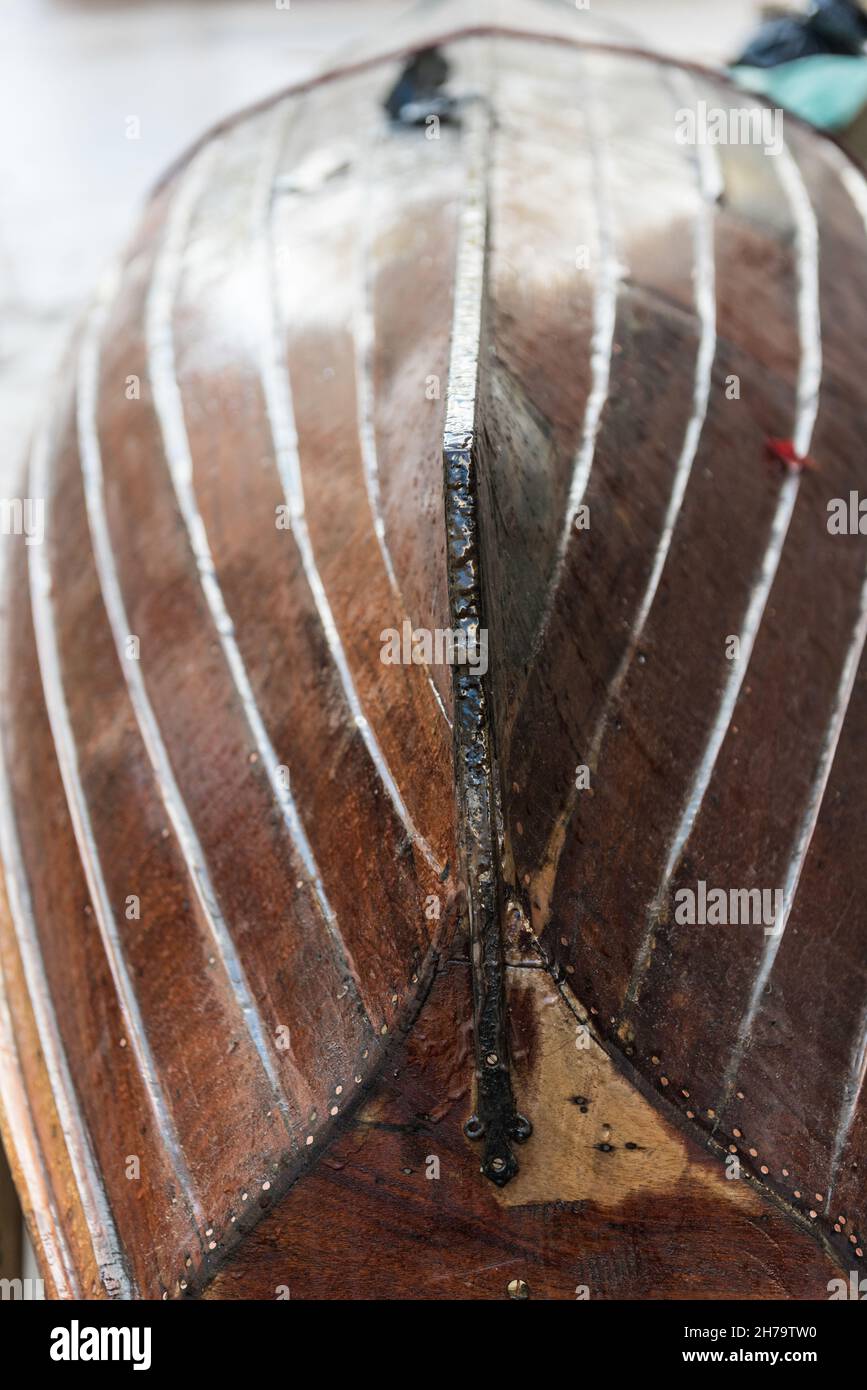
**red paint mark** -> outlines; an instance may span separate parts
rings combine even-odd
[[[765,443],[767,454],[775,460],[784,464],[788,471],[793,473],[801,471],[807,468],[814,469],[816,465],[813,459],[808,456],[799,455],[790,439],[767,437]]]

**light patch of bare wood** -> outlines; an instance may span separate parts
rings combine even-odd
[[[584,1035],[585,1046],[580,1046],[582,1029],[546,970],[540,969],[509,969],[509,997],[516,1016],[525,1020],[529,1046],[514,1056],[515,1084],[524,1109],[534,1122],[534,1134],[520,1152],[521,1168],[514,1180],[496,1196],[506,1207],[551,1202],[591,1202],[603,1209],[616,1209],[633,1195],[669,1191],[682,1203],[693,1185],[713,1186],[715,1193],[749,1211],[760,1211],[759,1199],[746,1182],[727,1179],[720,1161],[692,1150],[687,1140],[619,1071],[589,1030]]]

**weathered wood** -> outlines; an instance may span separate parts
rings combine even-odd
[[[519,1278],[537,1295],[821,1297],[835,1264],[861,1259],[865,924],[857,890],[865,572],[861,541],[828,534],[825,503],[859,485],[863,347],[852,327],[867,268],[864,183],[829,143],[788,125],[782,152],[677,144],[678,109],[743,102],[723,83],[647,57],[489,31],[442,44],[449,74],[440,127],[390,125],[382,109],[405,60],[377,60],[262,105],[201,143],[159,189],[121,266],[94,306],[33,457],[29,495],[46,498],[46,543],[17,548],[7,579],[3,631],[0,958],[5,985],[0,1080],[5,1136],[52,1293],[143,1295],[387,1297],[500,1296]],[[727,889],[782,888],[786,931],[677,925],[673,895],[702,879]],[[487,628],[490,671],[382,662],[384,634],[405,621],[428,631]],[[768,439],[789,440],[811,468],[771,460]]]
[[[380,1083],[325,1157],[234,1251],[205,1294],[211,1298],[505,1299],[512,1281],[524,1281],[531,1299],[824,1298],[836,1268],[826,1255],[744,1181],[726,1181],[720,1163],[704,1155],[618,1073],[598,1046],[576,1049],[576,1022],[545,970],[522,968],[511,970],[511,1043],[516,1090],[537,1118],[533,1134],[520,1149],[520,1173],[501,1191],[483,1179],[460,1124],[470,1101],[473,1044],[465,1029],[456,1039],[455,1018],[466,1017],[472,1001],[467,964],[451,962],[440,971],[417,1025],[392,1055]]]

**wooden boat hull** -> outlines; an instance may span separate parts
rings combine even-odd
[[[46,538],[11,553],[3,621],[0,952],[3,1132],[52,1294],[61,1297],[824,1297],[828,1280],[863,1260],[864,919],[858,889],[866,571],[860,541],[828,530],[828,503],[861,483],[864,344],[854,325],[867,280],[867,195],[860,175],[829,142],[787,120],[783,147],[677,142],[683,111],[753,109],[723,81],[647,56],[491,29],[444,37],[435,119],[384,113],[408,55],[366,62],[243,114],[200,145],[157,190],[123,262],[98,299],[60,381],[57,406],[34,446],[28,496],[46,499]],[[698,888],[781,894],[775,924],[682,923],[676,909]],[[487,633],[489,661],[449,665],[382,657],[407,618],[414,633]]]

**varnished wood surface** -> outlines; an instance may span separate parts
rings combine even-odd
[[[4,1126],[55,1294],[268,1296],[284,1282],[308,1297],[502,1296],[506,1266],[542,1296],[747,1296],[820,1297],[836,1259],[859,1260],[864,988],[857,852],[863,553],[858,540],[827,535],[825,501],[858,485],[862,370],[852,290],[867,274],[861,182],[830,146],[794,127],[778,163],[749,147],[702,153],[673,142],[674,111],[700,98],[728,105],[729,89],[652,59],[486,33],[447,44],[451,89],[464,103],[435,139],[386,126],[381,106],[401,67],[392,59],[278,100],[219,130],[157,191],[125,260],[93,309],[32,462],[30,495],[47,497],[46,544],[18,549],[6,583],[3,679],[3,819]],[[382,628],[450,626],[442,450],[462,412],[481,550],[473,555],[492,649],[483,710],[490,862],[467,865],[468,792],[454,794],[450,673],[380,662]],[[469,906],[521,922],[505,981],[512,1094],[535,1128],[512,1181],[497,1194],[461,1130],[474,1104],[470,972],[454,939]],[[770,946],[759,928],[673,930],[659,896],[700,877],[728,887],[792,885],[784,934]],[[767,438],[791,438],[815,466],[789,474],[767,458]],[[742,681],[723,654],[726,634],[749,644]],[[420,1136],[447,1175],[419,1178]],[[730,1151],[751,1176],[730,1182],[719,1159]],[[576,764],[591,765],[591,793],[572,793]],[[586,501],[591,527],[575,531],[572,511]],[[573,1043],[586,1024],[592,1061]],[[460,402],[465,358],[475,386]]]
[[[600,1048],[577,1049],[575,1019],[544,969],[518,968],[510,971],[511,1037],[516,1090],[538,1119],[533,1137],[521,1148],[519,1176],[501,1192],[479,1177],[477,1151],[461,1134],[472,1070],[472,1040],[453,1023],[471,1007],[467,962],[453,961],[442,967],[421,1017],[404,1044],[392,1054],[379,1085],[313,1172],[304,1177],[231,1256],[206,1293],[207,1297],[395,1299],[508,1299],[510,1283],[523,1280],[531,1299],[824,1298],[836,1267],[803,1230],[796,1230],[743,1181],[727,1181],[721,1164],[701,1153],[610,1066]]]
[[[827,503],[861,481],[858,395],[864,342],[843,302],[867,279],[863,184],[830,149],[789,127],[787,155],[770,168],[757,152],[729,149],[718,162],[723,191],[711,224],[712,264],[693,235],[703,216],[701,173],[685,161],[678,177],[697,183],[690,222],[665,229],[663,247],[646,225],[633,229],[642,186],[616,172],[625,160],[616,125],[603,155],[611,167],[596,187],[617,262],[602,412],[592,450],[584,454],[590,530],[569,537],[555,595],[537,636],[538,656],[500,690],[509,844],[543,950],[610,1041],[714,1141],[736,1151],[785,1201],[823,1226],[850,1259],[861,1247],[863,1192],[858,1157],[865,1047],[864,924],[858,901],[858,806],[865,569],[861,538],[829,535]],[[679,927],[673,920],[675,893],[702,880],[709,886],[781,889],[785,930],[776,938],[755,927]],[[792,436],[814,465],[792,475],[766,461],[766,439]],[[690,438],[702,365],[700,343],[712,304],[715,338],[699,431]],[[510,614],[527,582],[505,573],[497,612]],[[568,783],[580,763],[591,768],[590,793],[572,792]],[[725,382],[735,372],[743,386],[740,402],[726,399]],[[742,660],[726,659],[727,635],[741,634]],[[492,504],[492,566],[504,553]],[[714,275],[702,323],[701,280]],[[584,439],[573,436],[565,448],[581,458]],[[680,496],[673,486],[673,461],[683,478]]]

